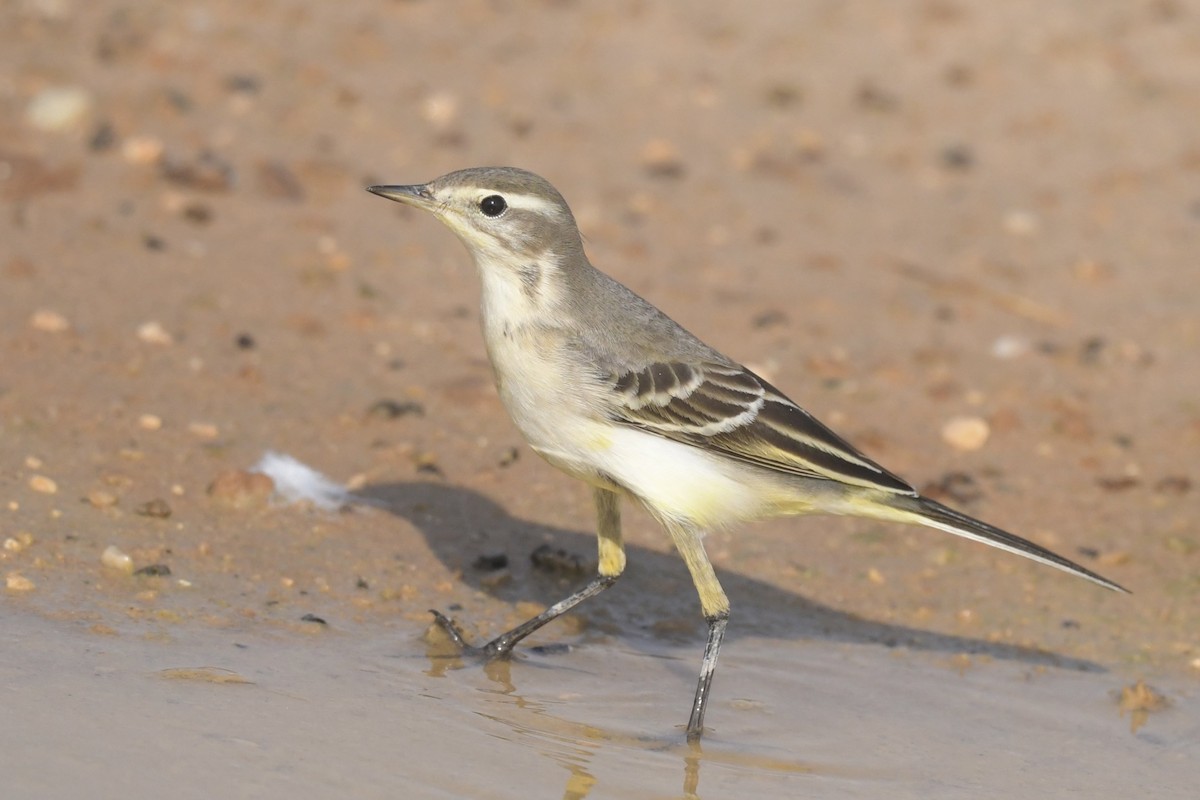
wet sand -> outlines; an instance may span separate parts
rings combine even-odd
[[[217,780],[234,796],[541,796],[681,796],[698,764],[700,796],[993,796],[1085,791],[1094,796],[1193,796],[1200,655],[1200,282],[1200,152],[1197,147],[1200,2],[828,4],[610,3],[163,4],[29,0],[0,8],[0,667],[14,720],[0,735],[14,796],[206,791]],[[880,462],[950,504],[1049,546],[1134,590],[1128,598],[938,532],[841,519],[782,520],[712,534],[705,541],[734,608],[703,753],[693,758],[679,734],[704,636],[694,592],[666,538],[642,512],[628,512],[629,572],[616,587],[541,634],[571,653],[525,655],[504,685],[472,666],[442,673],[425,639],[430,607],[452,609],[474,637],[492,635],[565,595],[595,564],[588,493],[528,453],[497,402],[478,329],[478,281],[461,246],[433,221],[366,194],[366,184],[418,182],[463,166],[517,164],[548,176],[572,203],[593,260],[715,346],[752,366]],[[274,501],[246,472],[270,449],[290,454],[351,488],[362,503],[340,513]],[[1133,732],[1115,697],[1142,679],[1162,696]],[[546,573],[529,560],[546,543],[580,568]],[[211,682],[228,673],[161,673],[199,667],[230,670],[250,683]],[[503,554],[507,568],[476,566]]]
[[[452,669],[426,656],[421,640],[399,627],[324,629],[312,636],[262,635],[262,631],[195,631],[163,638],[98,638],[82,629],[31,617],[10,615],[3,634],[4,651],[21,657],[0,667],[6,692],[5,785],[9,797],[69,796],[281,797],[697,797],[949,798],[978,795],[1189,798],[1195,795],[1195,762],[1200,755],[1200,706],[1193,692],[1169,690],[1177,702],[1132,733],[1129,713],[1119,714],[1112,674],[1066,670],[1019,662],[973,668],[924,654],[823,641],[789,642],[752,637],[735,642],[725,653],[705,741],[690,749],[681,736],[698,654],[691,648],[617,639],[554,654],[529,653],[498,670]]]

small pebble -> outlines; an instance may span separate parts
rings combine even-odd
[[[172,513],[171,507],[162,499],[156,498],[140,505],[135,509],[135,513],[142,516],[164,519],[170,517]]]
[[[92,96],[82,87],[52,87],[43,90],[31,99],[26,109],[26,120],[34,128],[41,131],[62,131],[75,126],[80,123],[90,110],[92,105]]]
[[[37,330],[52,333],[60,333],[70,330],[71,326],[66,317],[56,311],[44,309],[35,312],[30,319],[30,326]]]
[[[137,335],[140,340],[147,343],[167,346],[174,344],[174,338],[158,321],[148,321],[138,326],[137,331]]]
[[[7,537],[3,543],[3,549],[8,552],[14,553],[18,553],[24,550],[29,544],[16,537]],[[32,543],[32,536],[26,533],[21,535],[29,538],[29,543]]]
[[[1025,354],[1029,351],[1030,347],[1029,343],[1020,337],[1014,336],[1003,336],[996,339],[993,343],[991,350],[994,357],[1000,359],[1013,359]]]
[[[88,143],[89,148],[94,152],[103,152],[112,148],[116,141],[117,136],[114,128],[111,123],[106,121],[98,124],[94,129],[92,134],[89,138]]]
[[[953,144],[943,147],[939,154],[939,160],[944,168],[953,170],[964,171],[969,170],[975,163],[975,157],[971,148],[963,144]]]
[[[171,575],[171,571],[168,565],[164,564],[151,564],[135,570],[133,574],[137,576],[167,576]]]
[[[1014,236],[1027,237],[1036,234],[1040,227],[1040,220],[1034,213],[1022,210],[1012,210],[1006,214],[1003,220],[1003,226],[1006,232]]]
[[[86,499],[93,507],[104,508],[115,506],[119,499],[112,493],[101,489],[95,489],[88,492]]]
[[[138,165],[150,165],[157,164],[162,159],[165,148],[162,140],[148,136],[133,136],[123,142],[121,150],[122,156],[127,163]]]
[[[422,104],[421,111],[423,118],[437,128],[442,129],[448,128],[457,121],[460,113],[459,102],[456,96],[448,92],[438,92],[427,97]]]
[[[299,618],[303,621],[323,625],[327,625],[326,620],[320,617],[310,613],[308,613]]]
[[[303,187],[293,171],[284,163],[277,161],[267,161],[258,163],[256,172],[260,190],[265,196],[275,199],[291,201],[301,201],[306,197]]]
[[[213,501],[228,508],[239,510],[265,506],[275,490],[274,481],[265,474],[240,470],[231,470],[218,475],[208,487],[208,494]]]
[[[161,429],[163,424],[162,419],[156,415],[147,413],[139,416],[138,421],[138,426],[142,429],[148,431],[156,431]]]
[[[124,572],[129,573],[133,573],[133,563],[132,558],[114,545],[110,545],[103,552],[100,559],[102,564],[107,567]]]
[[[163,162],[162,170],[164,178],[175,184],[202,191],[221,192],[231,189],[236,181],[235,171],[232,165],[211,151],[204,151],[191,160],[168,159]]]
[[[414,454],[413,459],[417,472],[441,476],[445,475],[443,471],[437,463],[437,454],[432,452],[425,451]]]
[[[535,569],[549,574],[576,575],[582,574],[587,570],[583,559],[579,556],[560,548],[555,548],[548,544],[542,544],[533,551],[530,556],[531,563]]]
[[[509,560],[507,554],[503,553],[497,553],[493,554],[484,554],[476,558],[472,565],[474,569],[485,571],[494,571],[502,569],[508,566]]]
[[[193,422],[188,425],[188,432],[199,438],[209,440],[216,439],[219,435],[219,429],[217,425],[211,423],[199,422]]]
[[[480,587],[487,590],[493,590],[511,583],[513,575],[508,569],[498,570],[499,571],[488,572],[479,578]]]
[[[978,417],[959,416],[951,419],[942,427],[942,438],[953,447],[962,451],[973,451],[982,448],[990,436],[990,427],[986,420]]]
[[[6,590],[13,592],[26,592],[31,591],[37,587],[32,580],[16,572],[10,572],[6,577]]]
[[[367,410],[366,414],[368,418],[389,419],[395,419],[410,415],[423,416],[425,411],[422,404],[412,401],[398,401],[390,399],[383,399],[373,403]]]
[[[666,139],[653,139],[644,145],[640,154],[640,161],[646,172],[653,177],[674,178],[682,177],[685,171],[684,163],[675,145]]]
[[[41,475],[33,475],[29,481],[29,487],[34,491],[45,494],[53,494],[57,493],[58,489],[56,482],[51,478]]]
[[[874,567],[870,567],[867,572],[867,578],[872,584],[881,585],[886,583],[886,579],[882,572]]]

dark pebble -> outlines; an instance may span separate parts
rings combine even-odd
[[[1107,345],[1106,341],[1101,337],[1097,336],[1088,339],[1083,342],[1080,349],[1079,358],[1080,362],[1086,364],[1095,364],[1099,362],[1102,354]]]
[[[967,171],[975,165],[975,155],[969,146],[959,144],[945,146],[939,153],[939,160],[942,166],[950,170]]]
[[[274,199],[297,202],[302,201],[305,197],[304,188],[295,174],[287,165],[277,161],[265,161],[258,164],[256,168],[256,176],[260,190],[265,196]]]
[[[1135,487],[1139,485],[1138,479],[1127,476],[1118,476],[1116,477],[1101,477],[1097,479],[1097,484],[1106,491],[1113,492],[1124,491]]]
[[[788,321],[787,314],[780,310],[772,309],[763,312],[755,316],[752,321],[753,326],[760,329],[772,327],[784,324]]]
[[[113,147],[116,141],[116,133],[114,128],[109,122],[105,121],[98,124],[88,141],[88,148],[94,152],[101,152],[109,150]]]
[[[261,80],[258,76],[246,74],[235,74],[227,77],[225,81],[225,87],[230,91],[251,94],[257,94],[261,89]]]
[[[548,574],[567,575],[580,575],[586,571],[586,566],[582,558],[577,555],[572,554],[561,548],[555,548],[548,544],[542,544],[531,553],[530,558],[532,564],[535,569]]]
[[[856,94],[856,100],[860,106],[873,111],[888,113],[898,110],[900,103],[899,98],[893,93],[884,89],[873,83],[868,82],[861,84]]]
[[[425,408],[419,403],[411,401],[399,401],[388,399],[384,399],[375,402],[367,410],[368,418],[395,419],[410,415],[424,416]]]
[[[571,645],[566,643],[550,643],[552,644],[537,645],[528,647],[527,651],[540,655],[545,655],[554,656],[568,653],[573,649]]]
[[[138,569],[133,574],[136,576],[167,576],[171,575],[171,571],[168,565],[164,564],[151,564]]]
[[[166,249],[166,241],[156,235],[148,234],[143,237],[143,243],[146,249],[153,251],[162,251]]]
[[[136,507],[135,512],[142,516],[165,519],[171,516],[172,510],[168,503],[162,499],[156,498],[140,505]]]
[[[474,569],[484,571],[496,571],[507,567],[509,563],[508,555],[504,553],[497,553],[495,554],[484,554],[476,558],[472,565]]]
[[[307,613],[300,618],[302,621],[314,623],[322,625],[327,625],[326,620],[311,613]]]
[[[253,350],[256,346],[256,342],[252,335],[245,333],[241,333],[235,339],[235,344],[238,349],[243,350]]]
[[[1192,489],[1192,482],[1187,476],[1167,476],[1156,482],[1154,487],[1155,491],[1164,494],[1183,495]]]
[[[201,203],[190,203],[183,208],[183,217],[188,221],[200,225],[208,224],[213,218],[213,213],[210,207]]]
[[[235,171],[229,163],[210,151],[203,151],[195,158],[191,160],[169,159],[163,162],[162,173],[165,178],[172,183],[199,190],[216,192],[229,190],[235,182]]]
[[[982,498],[983,492],[978,483],[972,475],[959,471],[952,471],[946,473],[936,481],[928,484],[922,488],[922,493],[936,500],[948,500],[961,504],[967,504],[975,502]]]

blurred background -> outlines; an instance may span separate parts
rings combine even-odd
[[[506,163],[544,174],[573,205],[592,260],[713,345],[749,364],[877,459],[942,500],[1054,548],[1134,590],[1127,599],[941,534],[842,520],[782,521],[710,535],[707,547],[732,590],[736,622],[773,637],[879,641],[1022,660],[1030,647],[1118,670],[1111,683],[1154,674],[1193,688],[1200,673],[1200,494],[1195,455],[1200,444],[1200,4],[1186,0],[656,3],[637,1],[154,2],[2,0],[0,14],[0,533],[7,606],[56,617],[97,635],[172,633],[198,626],[308,632],[303,614],[416,642],[431,606],[457,605],[487,633],[523,616],[576,578],[540,578],[527,553],[547,541],[586,561],[593,558],[588,493],[527,452],[496,399],[477,324],[478,285],[465,250],[435,222],[362,191],[370,183],[417,183],[465,166]],[[630,513],[630,586],[547,637],[649,635],[700,646],[700,615],[682,566],[646,516]],[[270,503],[249,469],[267,449],[283,451],[384,504],[390,512],[335,513]],[[495,576],[476,561],[503,552],[510,565]]]

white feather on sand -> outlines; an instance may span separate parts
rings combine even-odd
[[[276,494],[288,503],[306,501],[323,510],[336,510],[350,503],[352,497],[345,488],[319,472],[287,454],[268,451],[254,467],[253,471],[265,474],[274,482]]]

